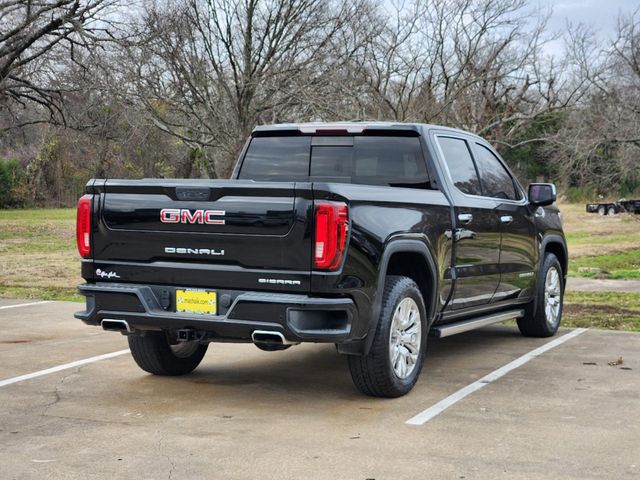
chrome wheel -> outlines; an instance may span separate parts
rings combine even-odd
[[[562,294],[561,289],[560,276],[558,271],[555,267],[551,267],[547,272],[545,282],[544,299],[545,317],[547,322],[551,327],[555,326],[558,320]]]
[[[395,310],[392,320],[389,341],[389,354],[392,367],[396,376],[401,379],[407,378],[415,369],[420,353],[421,339],[422,333],[420,312],[417,304],[411,297],[405,297],[398,305]]]
[[[187,342],[180,342],[176,344],[170,345],[170,347],[174,355],[179,358],[188,358],[194,354],[197,350],[200,345],[198,341],[191,341]]]

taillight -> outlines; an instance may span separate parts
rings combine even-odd
[[[348,210],[346,204],[339,202],[328,202],[323,201],[316,202],[315,215],[315,227],[314,264],[316,268],[326,270],[336,270],[340,265],[344,254],[348,229]]]
[[[77,220],[76,224],[77,244],[79,254],[83,257],[88,257],[91,252],[91,211],[92,195],[85,195],[79,199],[77,207]]]

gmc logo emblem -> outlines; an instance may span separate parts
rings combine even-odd
[[[225,219],[217,218],[215,217],[223,217],[227,213],[223,210],[206,210],[200,209],[192,211],[188,209],[162,209],[160,212],[160,219],[162,223],[202,224],[215,225],[225,225]]]

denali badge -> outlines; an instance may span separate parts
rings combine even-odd
[[[219,250],[204,248],[192,248],[170,247],[165,247],[164,252],[168,254],[186,254],[201,255],[224,256],[224,250]]]
[[[110,279],[113,278],[120,278],[120,276],[115,272],[110,271],[108,272],[103,271],[100,269],[96,269],[95,273],[97,277]]]
[[[257,283],[264,284],[289,285],[301,285],[301,281],[297,280],[283,279],[263,278],[259,278]]]
[[[223,217],[227,213],[223,210],[208,210],[200,209],[192,211],[188,209],[162,209],[160,212],[160,218],[161,222],[166,223],[202,224],[217,225],[225,225],[225,220],[217,217]]]

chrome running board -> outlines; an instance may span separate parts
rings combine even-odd
[[[458,322],[441,325],[437,325],[431,328],[430,335],[441,338],[464,332],[478,328],[505,321],[520,318],[524,316],[524,310],[520,309],[521,310],[512,310],[470,319]]]

